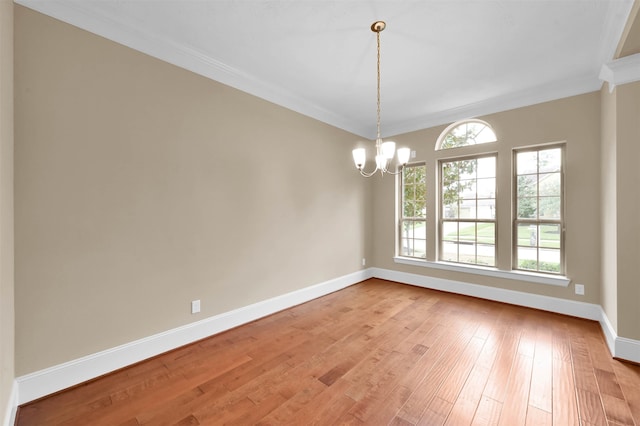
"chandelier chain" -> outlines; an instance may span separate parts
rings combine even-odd
[[[381,55],[380,40],[380,34],[381,30],[376,32],[377,38],[377,139],[381,138],[380,128],[381,104],[381,82],[380,59]]]
[[[371,177],[379,171],[382,177],[384,174],[397,175],[401,173],[403,167],[407,164],[411,154],[410,148],[399,148],[396,152],[396,144],[392,141],[383,142],[381,135],[381,39],[380,32],[384,30],[386,26],[385,21],[376,21],[371,26],[371,30],[376,32],[377,52],[377,110],[376,125],[377,135],[375,143],[376,152],[375,159],[375,169],[370,172],[366,172],[364,168],[366,164],[366,148],[357,148],[352,151],[354,162],[361,175],[365,177]],[[389,163],[397,153],[398,163],[399,167],[396,172],[392,172],[389,167]]]

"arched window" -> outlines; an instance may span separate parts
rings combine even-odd
[[[436,144],[436,150],[448,149],[497,141],[495,133],[488,123],[480,120],[473,119],[471,120],[466,120],[455,123],[446,128],[444,132],[440,135]]]
[[[443,261],[496,267],[496,221],[497,155],[493,153],[482,153],[464,157],[442,158],[439,162],[440,177],[439,249],[439,260]],[[455,122],[444,130],[437,141],[436,150],[443,150],[493,142],[497,141],[495,133],[488,123],[475,119]]]

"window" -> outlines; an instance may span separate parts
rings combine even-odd
[[[498,141],[497,140],[495,133],[487,123],[479,120],[466,120],[466,121],[454,123],[446,129],[441,135],[436,144],[436,150],[447,149]]]
[[[444,160],[440,162],[440,205],[441,209],[439,233],[440,237],[440,260],[445,261],[488,266],[495,266],[496,246],[496,155],[487,155],[453,160]]]
[[[414,164],[403,167],[401,175],[401,202],[400,239],[399,243],[401,256],[420,258],[426,258],[426,166],[423,164]]]
[[[496,134],[488,123],[474,119],[453,123],[445,129],[438,139],[432,157],[436,162],[437,180],[427,179],[425,163],[406,166],[399,177],[398,194],[397,254],[394,262],[444,270],[470,272],[477,274],[545,284],[567,286],[570,280],[566,276],[564,245],[564,160],[565,142],[524,147],[513,147],[512,155],[498,156],[496,145],[476,145],[497,142]],[[504,258],[498,258],[498,220],[508,221],[501,226]],[[501,192],[501,214],[497,215],[498,187],[503,188],[512,187],[511,192]],[[426,192],[436,214],[427,213]],[[427,229],[435,229],[437,238],[427,240]],[[498,167],[502,170],[498,177]]]
[[[563,146],[545,147],[514,151],[515,171],[515,189],[514,252],[514,269],[559,274],[564,274],[563,232],[564,228],[563,219]]]

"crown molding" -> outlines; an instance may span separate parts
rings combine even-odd
[[[604,28],[602,32],[602,40],[600,44],[600,48],[598,57],[599,59],[598,66],[609,61],[616,56],[617,50],[625,31],[625,25],[616,25],[616,23],[623,22],[629,22],[634,5],[634,0],[623,0],[621,1],[613,1],[609,2],[604,21]]]
[[[609,86],[609,91],[612,93],[616,86],[633,82],[640,81],[640,53],[638,53],[611,61],[602,65],[599,77],[602,81],[606,81]]]
[[[413,119],[407,120],[394,126],[387,126],[387,134],[392,135],[397,135],[454,122],[459,120],[472,118],[528,106],[596,91],[600,89],[602,83],[596,76],[596,72],[587,75],[577,76],[560,81],[556,81],[546,85],[533,87],[525,90],[494,98],[449,109]]]
[[[358,136],[370,139],[376,139],[370,125],[364,125],[306,100],[286,88],[266,82],[249,73],[230,66],[190,47],[128,25],[110,17],[92,10],[81,2],[58,0],[15,0],[16,3],[156,58],[203,76]],[[494,98],[412,118],[396,124],[385,123],[384,137],[402,134],[470,118],[481,116],[599,90],[601,86],[596,67],[593,74],[578,76]],[[622,6],[612,4],[607,12],[607,28],[611,28],[617,17],[624,13],[628,16],[632,3],[625,1]],[[606,31],[606,38],[601,47],[601,58],[612,57],[612,50],[619,39],[619,31]],[[604,65],[600,79],[611,81],[602,77],[602,73],[620,75],[632,71],[609,71],[610,67],[617,68],[617,60]],[[629,67],[638,67],[638,61]],[[615,80],[612,84],[622,84]]]
[[[103,14],[97,13],[79,2],[31,0],[13,0],[18,4],[140,52],[260,98],[356,135],[364,135],[368,133],[368,128],[357,125],[347,118],[307,101],[284,87],[273,85],[257,78],[256,76],[228,65],[190,47],[128,25]]]

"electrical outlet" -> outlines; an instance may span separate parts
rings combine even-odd
[[[575,294],[579,295],[583,295],[585,294],[584,285],[582,284],[575,284]]]
[[[362,266],[366,266],[366,258],[362,258]]]
[[[199,313],[201,308],[200,304],[200,300],[195,300],[191,302],[191,312],[192,314]]]

